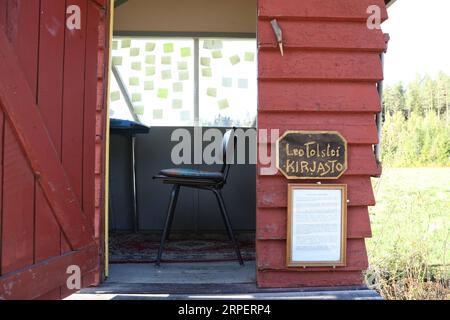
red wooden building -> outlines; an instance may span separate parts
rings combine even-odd
[[[105,234],[106,190],[108,118],[107,110],[112,0],[0,0],[0,162],[0,299],[58,299],[71,294],[66,285],[68,265],[81,266],[83,286],[98,285],[105,278]],[[386,49],[385,37],[380,29],[368,29],[368,6],[376,5],[380,7],[382,22],[387,18],[385,3],[393,1],[373,0],[314,0],[308,1],[286,0],[257,0],[258,85],[258,129],[303,130],[331,130],[340,132],[348,142],[348,171],[336,183],[348,184],[347,266],[343,267],[286,268],[286,225],[287,181],[281,174],[256,177],[256,264],[257,284],[261,287],[346,286],[363,284],[362,272],[368,267],[365,239],[371,237],[368,206],[376,205],[370,179],[381,174],[381,168],[374,155],[374,145],[379,142],[376,119],[381,107],[377,85],[383,78],[381,55]],[[81,29],[70,30],[66,27],[67,7],[74,4],[81,8]],[[270,23],[275,17],[283,30],[284,57],[281,57]]]

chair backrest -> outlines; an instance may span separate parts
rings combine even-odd
[[[231,151],[233,156],[228,160],[233,159],[234,159],[234,155],[236,150],[236,139],[235,132],[236,128],[234,127],[231,129],[226,131],[223,138],[222,144],[222,148],[223,164],[221,170],[223,174],[224,178],[224,182],[226,182],[230,168],[231,163],[227,163],[227,153],[229,157]],[[230,148],[231,147],[234,149],[230,150]]]

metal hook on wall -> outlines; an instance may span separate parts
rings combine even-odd
[[[276,37],[277,42],[282,56],[284,56],[283,41],[283,34],[281,29],[276,19],[272,19],[274,20],[271,20],[271,25]]]

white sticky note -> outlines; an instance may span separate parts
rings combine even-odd
[[[222,80],[222,86],[224,87],[228,87],[226,88],[232,87],[233,80],[231,79],[233,78],[224,77]]]
[[[247,89],[248,87],[248,80],[246,79],[238,79],[238,88],[243,89]]]

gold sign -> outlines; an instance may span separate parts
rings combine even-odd
[[[344,137],[337,132],[331,131],[287,131],[277,142],[277,167],[287,179],[338,179],[347,169],[347,143]]]

